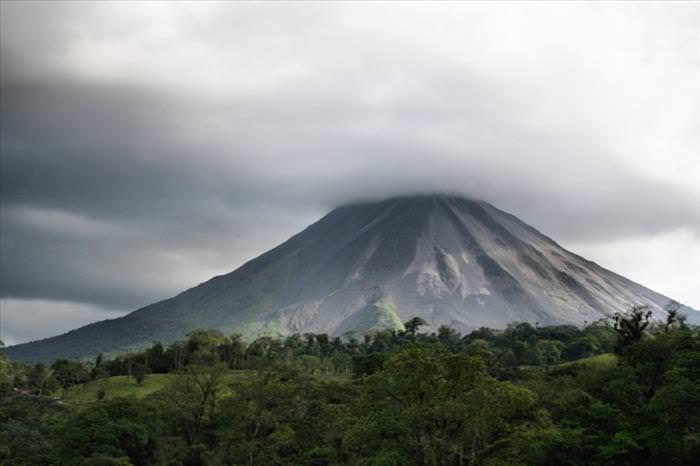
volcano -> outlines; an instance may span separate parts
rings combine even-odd
[[[227,334],[237,332],[250,339],[260,335],[284,335],[309,332],[341,335],[402,327],[402,322],[419,315],[434,329],[446,324],[464,332],[479,327],[503,328],[513,322],[584,325],[628,309],[633,304],[648,305],[658,319],[671,299],[610,271],[567,250],[523,221],[482,201],[444,195],[423,195],[392,198],[379,202],[360,203],[340,207],[280,245],[227,274],[216,277],[167,300],[147,306],[120,318],[98,322],[58,336],[5,349],[10,357],[20,360],[45,360],[94,357],[98,353],[112,354],[142,348],[157,340],[167,344],[185,337],[188,332],[198,328],[216,328]],[[697,312],[684,306],[684,313],[694,316]]]

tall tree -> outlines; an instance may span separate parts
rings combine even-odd
[[[404,327],[407,334],[413,337],[417,334],[419,328],[428,324],[425,320],[420,317],[416,316],[404,323]]]
[[[645,331],[649,325],[652,313],[648,305],[635,305],[630,310],[625,313],[616,313],[614,317],[614,328],[618,335],[618,341],[615,350],[618,353],[624,352],[624,348],[642,339]]]

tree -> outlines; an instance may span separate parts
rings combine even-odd
[[[62,462],[56,447],[57,439],[56,426],[67,419],[69,412],[65,406],[53,402],[46,397],[30,396],[12,396],[0,400],[0,465],[15,466],[62,466],[67,463]]]
[[[461,335],[457,331],[450,327],[445,325],[443,325],[438,328],[438,332],[437,336],[439,341],[444,345],[451,351],[454,352],[458,351],[461,345]]]
[[[420,317],[417,316],[404,323],[405,332],[412,337],[416,337],[415,336],[417,332],[420,327],[428,325],[426,321]]]
[[[188,333],[187,350],[190,360],[198,364],[205,365],[216,365],[220,360],[218,351],[218,347],[227,344],[228,340],[219,330],[206,330],[198,329]]]
[[[185,342],[176,342],[169,347],[169,351],[172,355],[173,360],[172,362],[172,366],[175,371],[178,371],[184,368],[187,354],[187,348]]]
[[[95,380],[103,378],[109,377],[109,372],[105,366],[104,359],[101,352],[96,358],[94,366],[90,372],[90,376],[92,380]]]
[[[31,388],[39,395],[44,395],[47,391],[50,392],[55,386],[55,381],[51,384],[52,378],[52,372],[41,363],[37,363],[28,373],[28,381]]]
[[[156,341],[146,352],[146,363],[151,373],[167,373],[170,369],[172,364],[170,355],[165,350],[162,344]]]
[[[331,357],[331,362],[333,369],[336,374],[340,374],[350,372],[352,369],[353,359],[349,354],[339,351],[335,351]]]
[[[366,354],[359,354],[352,356],[352,365],[353,377],[358,378],[378,372],[382,370],[387,354],[379,352],[373,352]]]
[[[8,358],[2,353],[0,353],[0,399],[5,395],[9,393],[13,387],[14,382],[13,371],[12,366]]]
[[[506,333],[509,333],[513,339],[526,343],[531,344],[536,344],[538,337],[538,330],[530,324],[525,322],[520,323],[512,324],[508,326]]]
[[[454,355],[441,348],[410,345],[391,355],[381,371],[364,379],[356,411],[358,418],[348,434],[349,464],[461,465],[472,464],[489,464],[486,460],[499,442],[515,426],[530,419],[536,399],[533,393],[510,383],[498,381],[489,375],[483,359],[460,353]]]
[[[467,343],[475,339],[485,340],[486,341],[490,341],[494,340],[496,336],[494,330],[486,327],[481,327],[473,331],[464,337],[463,340]]]
[[[75,361],[71,361],[63,359],[54,362],[51,367],[55,377],[61,387],[65,389],[71,386],[87,382],[90,378],[90,375],[87,369],[82,363]]]
[[[174,424],[179,426],[187,444],[191,446],[198,442],[202,433],[211,422],[214,417],[222,391],[225,387],[225,380],[226,368],[225,364],[219,364],[212,366],[202,366],[193,364],[188,366],[175,378],[171,384],[159,394],[159,398],[165,403]]]
[[[160,430],[160,417],[153,402],[132,398],[115,398],[91,405],[90,409],[77,410],[68,417],[58,433],[62,455],[59,464],[72,465],[84,464],[109,465],[140,465],[155,464],[154,457],[156,453],[157,438]],[[92,457],[96,462],[89,462]]]
[[[144,382],[147,374],[147,366],[143,364],[137,364],[132,367],[132,375],[137,383],[141,386]]]
[[[562,350],[564,345],[560,341],[554,340],[542,340],[538,341],[537,346],[539,349],[541,362],[548,366],[556,364],[560,362],[561,358]]]
[[[664,325],[664,331],[666,332],[670,331],[673,327],[684,327],[685,325],[686,317],[680,313],[681,304],[673,299],[664,308],[667,314],[666,319]]]
[[[618,335],[618,341],[615,350],[618,354],[625,350],[624,348],[642,339],[644,332],[649,325],[652,313],[648,305],[634,305],[627,313],[616,313],[614,317],[614,328]]]
[[[488,364],[493,363],[494,354],[490,349],[487,341],[482,339],[473,339],[464,347],[464,353],[470,356],[478,357]]]
[[[48,369],[10,361],[0,352],[0,376],[8,383],[6,396],[0,398],[0,465],[25,466],[107,466],[263,464],[452,466],[517,464],[522,465],[695,465],[700,454],[700,328],[680,325],[675,319],[646,326],[643,312],[629,342],[619,355],[605,354],[578,364],[557,364],[561,356],[572,359],[610,351],[618,332],[629,327],[595,324],[581,330],[566,326],[539,328],[517,324],[504,331],[481,329],[460,340],[458,334],[445,325],[432,334],[378,332],[362,343],[317,335],[260,339],[249,348],[247,366],[256,370],[230,372],[231,365],[236,366],[231,337],[207,346],[218,353],[221,364],[195,364],[183,344],[183,370],[167,378],[171,385],[141,400],[119,389],[105,396],[106,382],[91,384],[100,390],[75,405],[73,395],[89,393],[89,387],[72,392],[65,402],[35,394]],[[134,377],[162,352],[156,344],[149,349],[98,362],[94,365]],[[83,378],[89,367],[75,361],[58,361],[53,367],[68,386]],[[355,377],[325,377],[333,366],[337,372],[348,372],[352,363]],[[172,345],[163,357],[172,373]],[[131,383],[123,388],[142,392]],[[548,368],[529,367],[538,362]]]
[[[562,355],[567,361],[573,361],[591,356],[595,349],[590,339],[583,337],[572,340],[568,343],[563,350]]]
[[[245,354],[246,347],[241,334],[234,333],[228,337],[228,342],[220,347],[221,359],[232,369],[237,369],[241,367]]]
[[[318,424],[319,411],[324,403],[322,397],[312,379],[300,379],[296,372],[287,368],[282,368],[275,371],[263,371],[253,383],[239,383],[234,386],[234,395],[221,400],[216,419],[216,435],[220,444],[224,446],[217,458],[219,464],[254,465],[279,464],[328,464],[331,462],[322,460],[328,457],[328,450],[314,448],[322,438],[322,433],[314,428]],[[322,458],[319,462],[306,461],[309,456]],[[315,405],[315,409],[311,410],[309,404]]]

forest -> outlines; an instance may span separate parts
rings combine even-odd
[[[583,328],[567,325],[549,326],[515,323],[502,330],[480,328],[464,335],[445,325],[433,330],[420,317],[404,323],[405,329],[336,337],[320,334],[262,337],[251,342],[212,330],[195,330],[184,340],[166,346],[157,342],[143,351],[90,361],[57,360],[52,365],[15,363],[0,353],[0,466],[85,466],[349,465],[695,465],[700,457],[700,328],[686,324],[676,305],[669,305],[665,321],[651,321],[651,312],[643,305]]]

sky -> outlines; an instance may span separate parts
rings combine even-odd
[[[0,278],[1,340],[13,344],[58,334],[89,322],[116,317],[231,270],[291,236],[339,204],[420,192],[454,192],[486,201],[521,218],[572,251],[700,310],[700,3],[531,3],[265,2],[255,3],[17,2],[0,3]]]

